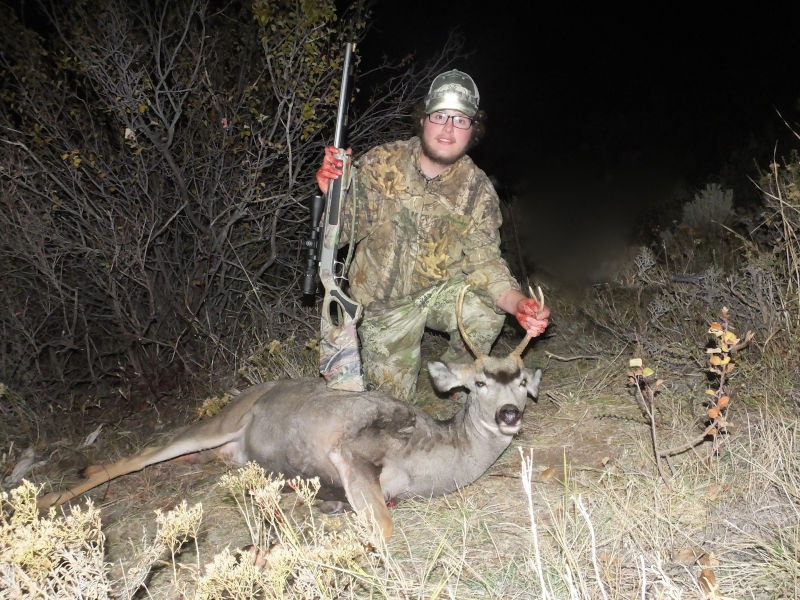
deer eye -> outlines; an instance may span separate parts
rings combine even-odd
[[[476,388],[482,388],[486,386],[486,383],[483,381],[475,381],[475,384]]]
[[[528,383],[528,382],[526,378],[522,378],[520,382],[520,387],[527,387]]]

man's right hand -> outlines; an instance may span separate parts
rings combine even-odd
[[[323,194],[327,194],[330,182],[340,177],[343,171],[343,161],[338,157],[340,150],[334,146],[326,146],[322,165],[316,175],[318,185]],[[352,149],[348,148],[345,153],[352,156]]]

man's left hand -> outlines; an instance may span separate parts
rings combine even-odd
[[[531,337],[537,337],[543,333],[547,327],[549,322],[550,310],[547,306],[538,302],[532,298],[525,297],[521,299],[517,305],[515,316],[520,324]]]

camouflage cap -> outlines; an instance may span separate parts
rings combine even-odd
[[[476,85],[472,78],[464,72],[453,69],[437,76],[433,81],[425,98],[425,110],[426,114],[445,109],[451,109],[458,110],[470,117],[474,117],[478,109],[480,96]]]

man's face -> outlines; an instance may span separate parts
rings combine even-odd
[[[423,118],[421,143],[423,153],[432,161],[442,165],[452,165],[466,153],[473,129],[460,129],[454,126],[452,118],[448,118],[444,124],[434,124],[427,116]],[[443,109],[438,114],[466,117],[465,113],[457,110]]]

